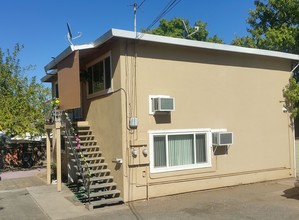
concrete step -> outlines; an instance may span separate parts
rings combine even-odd
[[[85,206],[88,210],[93,210],[94,207],[107,205],[118,204],[123,203],[123,199],[120,197],[116,197],[114,198],[108,198],[95,201],[93,201],[90,203],[86,203]]]

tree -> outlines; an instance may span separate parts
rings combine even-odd
[[[223,43],[223,40],[216,35],[212,37],[208,37],[209,33],[206,28],[207,24],[199,20],[195,23],[194,27],[189,26],[189,20],[181,18],[174,18],[170,20],[162,19],[161,19],[158,27],[154,29],[150,30],[143,30],[143,32],[158,35],[173,37],[178,38],[185,38],[193,40],[204,41],[219,43]],[[186,27],[184,25],[185,23]],[[186,28],[187,32],[185,30]],[[197,30],[198,27],[198,32]]]
[[[250,35],[246,37],[237,38],[233,40],[232,44],[234,45],[265,49],[273,50],[292,53],[299,54],[299,0],[255,0],[254,3],[256,8],[249,11],[249,17],[246,22],[251,26],[247,30]]]
[[[290,114],[290,118],[293,119],[297,117],[299,113],[299,85],[293,77],[290,77],[289,82],[289,84],[285,86],[285,87],[283,90],[283,96],[285,100],[284,105],[284,106],[286,109]]]
[[[9,49],[5,53],[0,49],[0,131],[4,131],[8,136],[23,135],[28,132],[33,136],[42,134],[44,125],[44,114],[48,104],[46,102],[50,94],[48,89],[37,83],[35,77],[31,78],[25,77],[23,73],[31,69],[31,67],[21,68],[19,62],[18,55],[23,47],[18,44],[17,43],[12,54]]]

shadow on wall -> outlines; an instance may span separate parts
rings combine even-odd
[[[214,155],[227,155],[228,153],[228,146],[226,145],[222,146],[213,146],[213,151]]]
[[[156,112],[154,115],[154,117],[156,124],[167,124],[171,123],[171,113],[169,112]]]

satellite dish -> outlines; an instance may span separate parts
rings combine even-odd
[[[184,34],[184,38],[188,38],[198,32],[199,32],[199,27],[197,26],[194,27],[195,31],[189,34],[187,27],[184,21],[185,20],[182,20],[184,27],[184,31],[185,29]]]
[[[71,28],[68,22],[67,23],[67,28],[68,32],[67,37],[70,44],[73,45],[73,44],[72,40],[76,39],[82,36],[82,33],[80,32],[77,33],[79,34],[75,37],[73,37],[71,30]]]

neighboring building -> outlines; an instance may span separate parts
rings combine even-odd
[[[181,39],[132,32],[112,29],[92,43],[80,45],[72,45],[45,66],[47,74],[42,81],[52,83],[54,97],[59,92],[60,108],[67,110],[74,109],[73,114],[75,119],[86,121],[90,127],[105,160],[109,174],[113,176],[124,202],[135,200],[201,190],[291,177],[295,176],[294,145],[294,135],[290,125],[289,114],[283,111],[283,101],[282,90],[288,82],[292,68],[299,60],[299,55]],[[220,134],[220,144],[214,139]]]

